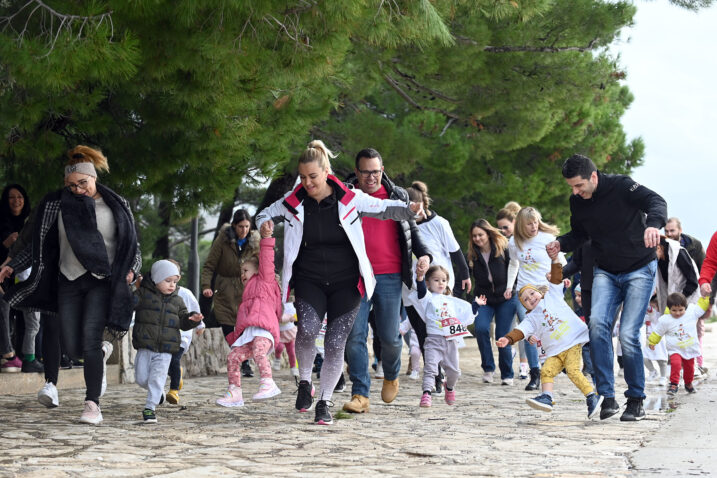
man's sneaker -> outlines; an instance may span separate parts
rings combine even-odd
[[[489,372],[484,372],[482,379],[483,383],[492,383],[494,378],[494,372],[492,371],[487,371]]]
[[[281,392],[280,390],[272,378],[262,378],[260,381],[260,385],[259,389],[257,393],[253,395],[252,400],[262,400],[266,399],[271,398],[280,394]]]
[[[677,384],[671,383],[668,390],[667,389],[667,394],[673,396],[677,394],[679,387]]]
[[[279,358],[274,357],[272,360],[272,369],[276,371],[279,371],[281,368],[281,360],[280,356]]]
[[[148,424],[153,423],[157,423],[157,419],[156,416],[155,411],[147,408],[145,408],[142,413],[144,423]]]
[[[179,403],[179,399],[178,390],[172,389],[171,388],[167,394],[166,393],[166,398],[167,402],[173,404],[177,404]]]
[[[417,370],[412,370],[410,373],[409,378],[413,380],[417,380],[419,377],[419,371]]]
[[[430,393],[428,392],[424,392],[419,403],[419,406],[423,408],[427,408],[432,406],[432,397]]]
[[[29,361],[31,360],[26,360],[22,362],[21,371],[24,373],[44,373],[44,368],[43,364],[36,359]]]
[[[340,393],[345,391],[345,378],[343,372],[342,372],[336,385],[334,389],[334,392]]]
[[[6,361],[0,365],[0,372],[6,373],[13,373],[20,372],[22,368],[22,361],[15,355],[14,357]]]
[[[553,402],[551,397],[547,394],[543,393],[533,398],[526,399],[526,403],[531,407],[535,409],[543,411],[552,412],[553,408]]]
[[[329,407],[333,406],[333,402],[331,402],[324,400],[319,400],[316,404],[315,413],[315,417],[314,422],[319,425],[329,425],[333,424],[333,419],[331,414],[329,410]]]
[[[520,380],[523,380],[527,378],[529,374],[529,367],[528,363],[524,362],[520,362],[520,369],[519,376]]]
[[[627,405],[625,410],[620,418],[621,421],[637,421],[641,420],[645,418],[645,412],[643,406],[643,399],[641,398],[628,397]]]
[[[241,363],[241,372],[243,377],[252,377],[254,376],[253,371],[250,365],[248,360],[245,361]]]
[[[299,371],[298,367],[294,367],[290,369],[291,375],[294,377],[299,377]]]
[[[80,418],[80,422],[95,425],[97,425],[103,421],[103,419],[100,408],[94,401],[88,400],[84,402],[84,410]]]
[[[343,410],[352,413],[364,413],[369,411],[370,405],[369,398],[362,396],[363,395],[354,394],[349,402],[345,403],[343,406]]]
[[[241,387],[237,387],[234,385],[229,385],[224,397],[216,400],[216,404],[225,407],[240,407],[244,406]]]
[[[600,411],[600,407],[604,399],[605,398],[593,392],[586,397],[586,402],[588,410],[588,419],[594,418],[598,413]]]
[[[313,396],[315,392],[314,386],[307,381],[303,380],[298,383],[297,396],[295,404],[295,408],[300,412],[307,412],[311,410],[314,406],[313,401]]]
[[[382,363],[380,360],[377,365],[374,377],[378,379],[382,379],[384,378],[384,374],[383,370]]]
[[[691,394],[696,393],[696,390],[692,384],[685,384],[684,387],[687,392]]]
[[[107,371],[106,364],[108,359],[113,351],[113,347],[111,343],[107,341],[103,341],[101,347],[103,354],[103,369],[101,389],[100,396],[101,398],[105,394],[107,386],[106,369]]]
[[[456,394],[455,390],[450,390],[446,389],[445,393],[444,400],[446,404],[451,405],[455,404],[456,400]]]
[[[616,401],[614,397],[604,397],[603,403],[601,404],[600,419],[603,420],[611,417],[619,412],[620,408]]]
[[[440,374],[435,376],[435,388],[434,393],[437,395],[441,395],[443,392],[444,387],[443,386],[443,376]]]
[[[501,380],[501,385],[506,386],[513,386],[514,383],[514,379],[512,378],[505,378]]]
[[[59,401],[58,392],[56,387],[53,383],[48,381],[42,388],[38,393],[38,401],[43,405],[48,408],[53,408],[59,406]]]

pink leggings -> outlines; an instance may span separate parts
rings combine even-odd
[[[258,367],[261,378],[272,378],[272,373],[270,364],[267,355],[272,346],[272,341],[265,337],[255,337],[252,342],[233,348],[228,355],[227,360],[228,379],[230,384],[241,387],[241,363],[249,358],[253,358]]]
[[[281,357],[283,350],[286,349],[289,361],[290,368],[296,368],[295,343],[295,339],[287,343],[280,342],[276,344],[275,349],[275,356],[277,359]]]

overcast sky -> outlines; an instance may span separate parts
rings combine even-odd
[[[717,184],[717,6],[694,13],[671,5],[665,0],[652,1],[638,0],[634,27],[623,30],[621,42],[615,45],[613,51],[620,51],[620,63],[627,71],[626,81],[635,98],[622,121],[629,138],[642,137],[646,146],[644,165],[631,173],[634,179],[662,195],[667,200],[669,216],[679,216],[683,225],[683,232],[698,237],[706,248],[711,236],[717,229],[717,221],[714,209]]]

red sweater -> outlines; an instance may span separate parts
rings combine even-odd
[[[399,226],[397,222],[390,220],[382,220],[374,218],[365,217],[361,219],[367,255],[373,269],[374,275],[378,274],[401,273],[402,258],[399,242]],[[370,195],[373,197],[381,199],[388,199],[389,195],[385,187],[381,185],[380,189]]]
[[[701,268],[699,280],[700,285],[711,282],[717,271],[717,232],[715,232],[712,237],[706,252],[706,256]]]

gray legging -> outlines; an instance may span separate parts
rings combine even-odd
[[[25,325],[22,349],[23,354],[28,355],[35,355],[35,340],[40,328],[40,312],[33,312],[26,310],[22,310]]]
[[[359,303],[353,308],[339,316],[333,318],[327,322],[327,328],[324,340],[324,359],[321,370],[319,400],[330,400],[334,389],[343,370],[345,345],[359,309]],[[297,297],[295,303],[298,319],[298,328],[295,346],[299,367],[300,380],[310,381],[315,354],[315,340],[319,333],[323,322],[323,313],[321,317],[309,302]]]
[[[10,306],[4,299],[0,299],[0,355],[5,355],[11,353],[13,350],[10,335],[9,318]]]

